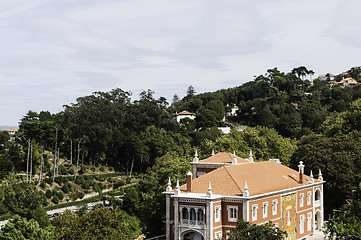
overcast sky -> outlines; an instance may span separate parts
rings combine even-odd
[[[198,93],[237,86],[254,79],[254,75],[264,74],[268,68],[278,67],[280,71],[289,72],[293,67],[304,66],[315,71],[316,75],[329,72],[337,74],[360,65],[361,49],[361,0],[319,0],[252,0],[92,0],[0,0],[0,125],[9,125],[16,126],[20,119],[29,110],[38,111],[47,110],[54,113],[61,111],[64,104],[74,103],[77,97],[89,95],[95,91],[107,91],[118,87],[131,92],[136,99],[142,90],[149,89],[155,91],[155,97],[164,96],[170,103],[174,94],[184,97],[188,86],[192,85]]]

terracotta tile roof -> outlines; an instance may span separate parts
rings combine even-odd
[[[192,181],[192,193],[207,193],[209,181],[211,184],[213,193],[226,196],[242,196],[245,182],[247,180],[248,190],[250,196],[281,190],[294,187],[301,186],[298,182],[298,172],[281,164],[271,161],[267,161],[263,162],[257,162],[246,164],[224,166],[215,170]],[[180,187],[181,192],[186,192],[187,187],[186,184]],[[308,184],[309,177],[304,174],[305,183]],[[315,183],[319,181],[315,179]]]
[[[210,157],[199,161],[201,163],[232,163],[233,156],[234,155],[228,152],[220,152]],[[241,158],[237,156],[236,155],[237,163],[249,163],[249,161],[245,159]]]
[[[179,115],[197,115],[195,113],[187,112],[188,111],[183,111],[175,114],[176,116]]]

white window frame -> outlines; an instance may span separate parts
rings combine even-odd
[[[256,205],[252,205],[252,221],[256,221],[257,220],[258,204],[254,204]]]
[[[237,222],[238,218],[238,206],[227,206],[228,214],[228,221],[231,222]],[[235,217],[233,216],[232,218],[232,211],[236,211],[233,213],[235,213]]]
[[[312,227],[312,212],[309,212],[307,215],[307,231],[311,231]]]
[[[312,193],[311,192],[307,192],[307,205],[311,205],[312,195]]]
[[[304,232],[304,219],[305,221],[304,216],[303,214],[301,215],[300,216],[300,234],[303,234]]]
[[[222,231],[217,231],[219,232],[215,232],[215,240],[223,238],[222,237]]]
[[[263,218],[266,218],[268,215],[268,202],[264,202],[262,205]]]
[[[272,214],[275,215],[277,214],[277,210],[278,200],[273,200],[272,203]]]
[[[221,214],[221,206],[215,206],[215,222],[220,222]]]
[[[300,207],[303,207],[304,205],[304,193],[301,193],[299,199],[299,203]]]

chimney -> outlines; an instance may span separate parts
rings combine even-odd
[[[299,166],[298,164],[299,170],[299,181],[297,181],[301,184],[304,184],[305,183],[304,178],[304,170],[305,164],[304,166],[302,161],[301,160]]]
[[[187,192],[192,192],[192,173],[190,172],[188,172],[187,177]]]

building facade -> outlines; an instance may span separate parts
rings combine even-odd
[[[179,123],[181,119],[188,118],[194,120],[196,118],[196,114],[194,113],[189,112],[185,111],[184,111],[174,114],[173,118]]]
[[[192,163],[193,167],[193,175],[190,171],[187,175],[187,183],[181,186],[177,183],[174,190],[169,182],[165,192],[166,198],[166,240],[211,240],[226,237],[227,233],[231,228],[236,228],[239,218],[254,224],[264,224],[271,220],[278,228],[288,231],[288,239],[301,239],[320,229],[323,223],[323,178],[320,170],[318,179],[314,179],[312,173],[308,176],[304,174],[304,166],[301,161],[298,172],[283,165],[276,159],[264,162],[254,162],[251,153],[249,159],[243,159],[229,153],[219,153],[200,161],[196,155]]]

